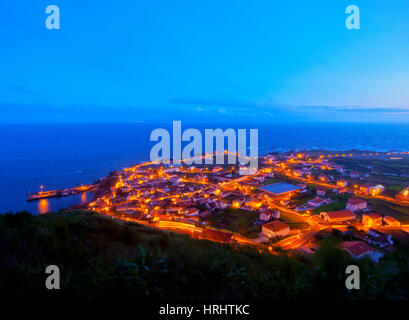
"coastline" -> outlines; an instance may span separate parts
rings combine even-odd
[[[279,154],[283,155],[288,154],[299,152],[304,152],[314,154],[322,154],[326,155],[331,154],[336,155],[342,158],[342,154],[352,154],[357,158],[360,154],[364,158],[373,158],[377,153],[381,156],[387,156],[388,154],[393,155],[397,154],[401,155],[409,154],[409,151],[398,151],[394,150],[384,151],[380,151],[364,149],[359,149],[355,148],[343,150],[337,149],[337,150],[329,148],[325,149],[321,148],[305,149],[297,148],[286,151],[282,150],[281,152],[272,150],[259,156],[260,157],[270,154]],[[60,206],[55,206],[59,209],[52,209],[49,211],[55,211],[73,208],[81,208],[84,204],[83,200],[80,198],[74,202],[66,207]],[[27,211],[33,214],[40,214],[46,212],[42,209],[38,207],[37,211]],[[139,160],[134,162],[132,166],[140,164],[146,162],[146,160]],[[112,171],[121,170],[126,167],[119,168],[111,168],[110,172]],[[59,205],[59,198],[54,198],[52,201]],[[12,210],[13,212],[17,212],[22,210]],[[71,196],[69,196],[65,199],[74,198]],[[48,183],[47,181],[44,181],[44,185]],[[87,199],[87,203],[92,200]]]

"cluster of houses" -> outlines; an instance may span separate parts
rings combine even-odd
[[[204,173],[194,175],[189,178],[185,178],[181,168],[164,168],[144,167],[143,170],[129,169],[125,169],[119,172],[115,173],[114,179],[115,183],[94,201],[88,205],[95,210],[115,212],[137,215],[140,218],[146,218],[172,216],[181,216],[196,220],[202,218],[206,219],[211,213],[223,210],[229,206],[229,202],[223,199],[232,194],[228,192],[222,192],[221,188],[211,185],[206,185],[204,188],[200,183],[209,179],[205,173],[209,169],[195,169],[196,173],[200,170]],[[226,174],[216,168],[213,170],[217,173],[211,176],[216,181],[227,181],[230,179],[223,177]],[[242,192],[236,191],[238,196],[242,196]],[[188,173],[191,173],[191,168]]]
[[[323,156],[312,158],[307,155],[302,155],[292,154],[281,160],[281,162],[277,160],[273,161],[271,158],[269,163],[276,165],[283,172],[287,172],[295,176],[308,179],[314,179],[323,183],[332,184],[334,185],[334,192],[339,193],[352,192],[347,190],[348,182],[347,177],[353,179],[363,179],[358,171],[350,171],[345,169],[341,166],[328,161],[328,159]],[[367,195],[378,195],[385,191],[385,187],[380,184],[365,183],[361,186],[356,185],[357,190]],[[331,171],[336,172],[344,177],[343,179],[336,179],[334,175],[326,174],[325,171]],[[406,194],[409,201],[409,190]],[[366,177],[369,175],[363,175]]]
[[[361,218],[361,222],[362,226],[366,228],[375,227],[387,226],[392,227],[400,227],[400,222],[394,218],[390,216],[383,216],[377,213],[371,212],[369,207],[367,201],[359,198],[349,198],[346,205],[346,209],[342,210],[333,211],[325,212],[321,212],[320,215],[321,219],[328,223],[333,223],[346,222],[357,219],[356,213],[360,211]]]
[[[389,235],[374,229],[370,229],[367,233],[358,231],[354,232],[349,230],[343,233],[348,234],[355,240],[344,241],[339,244],[338,248],[347,252],[353,259],[361,259],[367,257],[377,263],[383,257],[385,250],[393,250],[393,241],[391,235]],[[314,241],[300,247],[299,250],[305,253],[312,254],[319,248],[319,244]],[[331,236],[327,233],[327,237]]]
[[[349,253],[350,256],[356,259],[361,259],[367,256],[372,260],[375,262],[379,262],[380,258],[384,255],[380,252],[374,249],[366,243],[361,241],[346,241],[342,243],[337,246],[342,250],[344,250]]]
[[[377,195],[381,193],[385,190],[385,187],[383,185],[379,184],[373,185],[375,184],[369,183],[365,183],[360,186],[359,185],[359,190],[363,193],[367,195]]]
[[[269,154],[261,160],[267,166],[261,167],[253,176],[239,176],[237,169],[218,166],[208,167],[157,166],[153,165],[136,166],[116,172],[107,177],[95,200],[89,203],[89,207],[97,211],[133,215],[139,219],[168,221],[173,220],[206,223],[212,216],[230,207],[258,213],[263,236],[270,238],[288,235],[291,231],[289,226],[279,220],[280,212],[275,209],[274,202],[280,199],[282,205],[286,205],[293,194],[307,192],[305,181],[297,186],[286,183],[277,184],[276,189],[270,192],[276,195],[272,198],[265,194],[252,192],[267,180],[275,177],[275,172],[281,172],[291,169],[289,173],[299,177],[311,178],[313,174],[322,182],[335,184],[333,191],[340,192],[347,192],[348,180],[336,179],[332,176],[321,173],[325,170],[335,170],[340,173],[344,173],[344,169],[322,157],[310,159],[304,155],[287,155],[285,161]],[[397,220],[389,216],[383,217],[376,213],[371,212],[366,201],[353,196],[348,201],[344,210],[321,212],[320,216],[323,222],[331,224],[348,223],[357,219],[357,214],[361,216],[362,225],[372,231],[367,233],[364,244],[376,245],[390,241],[376,234],[376,228],[387,225],[394,227],[400,225]],[[331,203],[331,199],[325,197],[327,193],[327,188],[317,186],[316,197],[308,201],[307,206],[314,208]],[[383,192],[384,186],[365,184],[359,187],[360,192],[371,195]],[[215,230],[206,229],[203,237],[226,238],[230,237]],[[357,253],[363,250],[362,244],[345,245],[345,250]],[[359,177],[359,173],[349,172],[351,178]]]
[[[376,229],[369,229],[367,233],[360,231],[352,232],[354,231],[346,231],[352,233],[353,237],[359,240],[354,241],[346,241],[340,244],[339,247],[347,251],[353,258],[360,259],[368,255],[370,259],[376,262],[379,262],[379,260],[384,254],[377,249],[393,250],[393,245],[394,243],[390,234],[387,234]]]
[[[316,187],[316,197],[312,199],[310,199],[307,203],[302,205],[297,208],[297,210],[308,210],[316,208],[325,205],[329,204],[333,201],[329,198],[323,198],[326,194],[326,189],[320,186]]]
[[[260,213],[259,222],[265,223],[279,218],[280,213],[270,207],[269,200],[264,199],[264,195],[253,195],[252,191],[263,183],[265,179],[274,177],[271,169],[261,169],[256,176],[249,181],[238,182],[233,179],[239,176],[232,170],[227,170],[217,165],[210,170],[206,167],[194,167],[153,166],[135,167],[122,170],[111,175],[106,179],[114,181],[103,192],[99,189],[99,194],[93,202],[89,203],[89,207],[97,211],[105,211],[114,214],[129,214],[139,219],[162,220],[173,220],[193,222],[195,221],[203,223],[216,213],[221,212],[229,207],[256,212]]]

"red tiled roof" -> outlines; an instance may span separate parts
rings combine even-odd
[[[289,228],[289,226],[277,220],[273,221],[263,225],[263,227],[274,232],[278,232],[284,229]]]
[[[369,214],[364,214],[364,215],[369,217],[373,219],[381,219],[382,217],[380,214],[376,213],[367,213]]]
[[[361,203],[366,203],[366,201],[362,199],[358,198],[351,198],[348,200],[348,204],[354,205],[363,204]]]
[[[328,216],[328,217],[332,219],[348,217],[355,218],[356,216],[352,211],[348,210],[339,210],[337,211],[333,211],[325,212]]]
[[[219,231],[211,229],[204,229],[200,236],[202,238],[215,241],[222,242],[228,242],[231,240],[232,234],[227,232]]]
[[[342,243],[338,246],[342,249],[344,249],[347,251],[352,255],[357,257],[365,253],[369,253],[374,251],[373,250],[370,246],[363,242],[357,241],[347,241]]]
[[[318,198],[315,198],[309,201],[314,202],[318,204],[319,204],[323,202],[324,202],[324,200],[320,198],[316,197]]]

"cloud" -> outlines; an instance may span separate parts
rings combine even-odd
[[[169,101],[176,105],[181,106],[185,105],[192,106],[193,110],[204,110],[208,113],[218,113],[228,119],[255,120],[260,122],[267,121],[332,121],[354,122],[359,121],[363,122],[370,121],[378,122],[389,121],[407,121],[409,114],[409,108],[383,107],[342,106],[313,105],[301,106],[294,106],[275,103],[263,100],[255,101],[241,101],[230,98],[175,98]]]
[[[0,102],[0,122],[90,122],[131,122],[142,121],[156,123],[163,123],[175,120],[182,120],[188,122],[253,122],[306,122],[310,121],[339,122],[381,122],[390,121],[407,122],[409,118],[409,108],[369,108],[357,106],[288,106],[265,102],[240,101],[232,99],[179,99],[172,99],[172,104],[161,106],[129,106],[119,105],[115,106],[84,104],[66,104],[58,105],[46,104],[10,103]]]
[[[200,98],[175,98],[168,101],[171,103],[180,106],[187,105],[185,106],[190,106],[195,110],[206,111],[211,113],[215,112],[233,117],[259,117],[261,113],[268,117],[276,117],[289,111],[286,106],[279,106],[275,104],[255,101],[241,101],[230,98],[214,98],[210,99]]]
[[[72,123],[79,122],[83,123],[106,122],[137,122],[166,123],[173,120],[182,120],[188,122],[201,122],[224,121],[234,118],[236,120],[243,116],[250,117],[242,112],[232,112],[225,107],[215,108],[210,111],[205,107],[190,108],[186,106],[130,106],[120,105],[116,106],[84,104],[68,104],[56,105],[40,103],[12,103],[0,102],[0,122],[4,123],[47,122],[68,122]]]
[[[409,113],[409,108],[397,108],[389,107],[391,108],[386,107],[372,108],[356,106],[341,106],[343,107],[337,106],[304,106],[300,108],[313,109],[318,110],[316,109],[324,110],[330,112],[335,112],[356,113],[375,114],[400,113]]]
[[[254,108],[271,110],[274,109],[279,109],[281,110],[286,108],[301,111],[304,109],[319,109],[327,111],[346,112],[373,113],[404,113],[409,112],[409,108],[400,108],[386,107],[372,108],[357,106],[325,106],[321,105],[311,106],[297,106],[281,105],[273,103],[264,102],[258,102],[240,101],[233,99],[215,99],[193,98],[175,98],[170,100],[171,103],[180,104],[185,104],[202,106],[225,107],[240,109],[252,109]]]
[[[244,109],[253,108],[257,105],[252,102],[246,102],[240,101],[233,99],[228,98],[220,99],[214,99],[194,98],[174,98],[170,100],[170,103],[181,105],[193,105],[205,107],[225,107],[239,109]]]

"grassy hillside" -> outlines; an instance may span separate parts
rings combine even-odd
[[[339,299],[408,298],[409,270],[408,248],[402,248],[376,266],[368,261],[352,262],[346,253],[327,246],[310,258],[298,256],[289,256],[285,253],[259,253],[256,249],[240,247],[236,248],[203,240],[195,240],[183,235],[170,233],[131,223],[117,221],[87,211],[71,211],[35,216],[25,213],[0,215],[0,286],[2,294],[9,298],[47,298],[60,299],[68,297],[91,300],[119,297],[146,299]],[[345,267],[350,264],[358,264],[361,269],[361,291],[349,291],[345,289]],[[44,285],[46,277],[45,267],[52,264],[59,266],[61,273],[61,290],[46,290]]]

